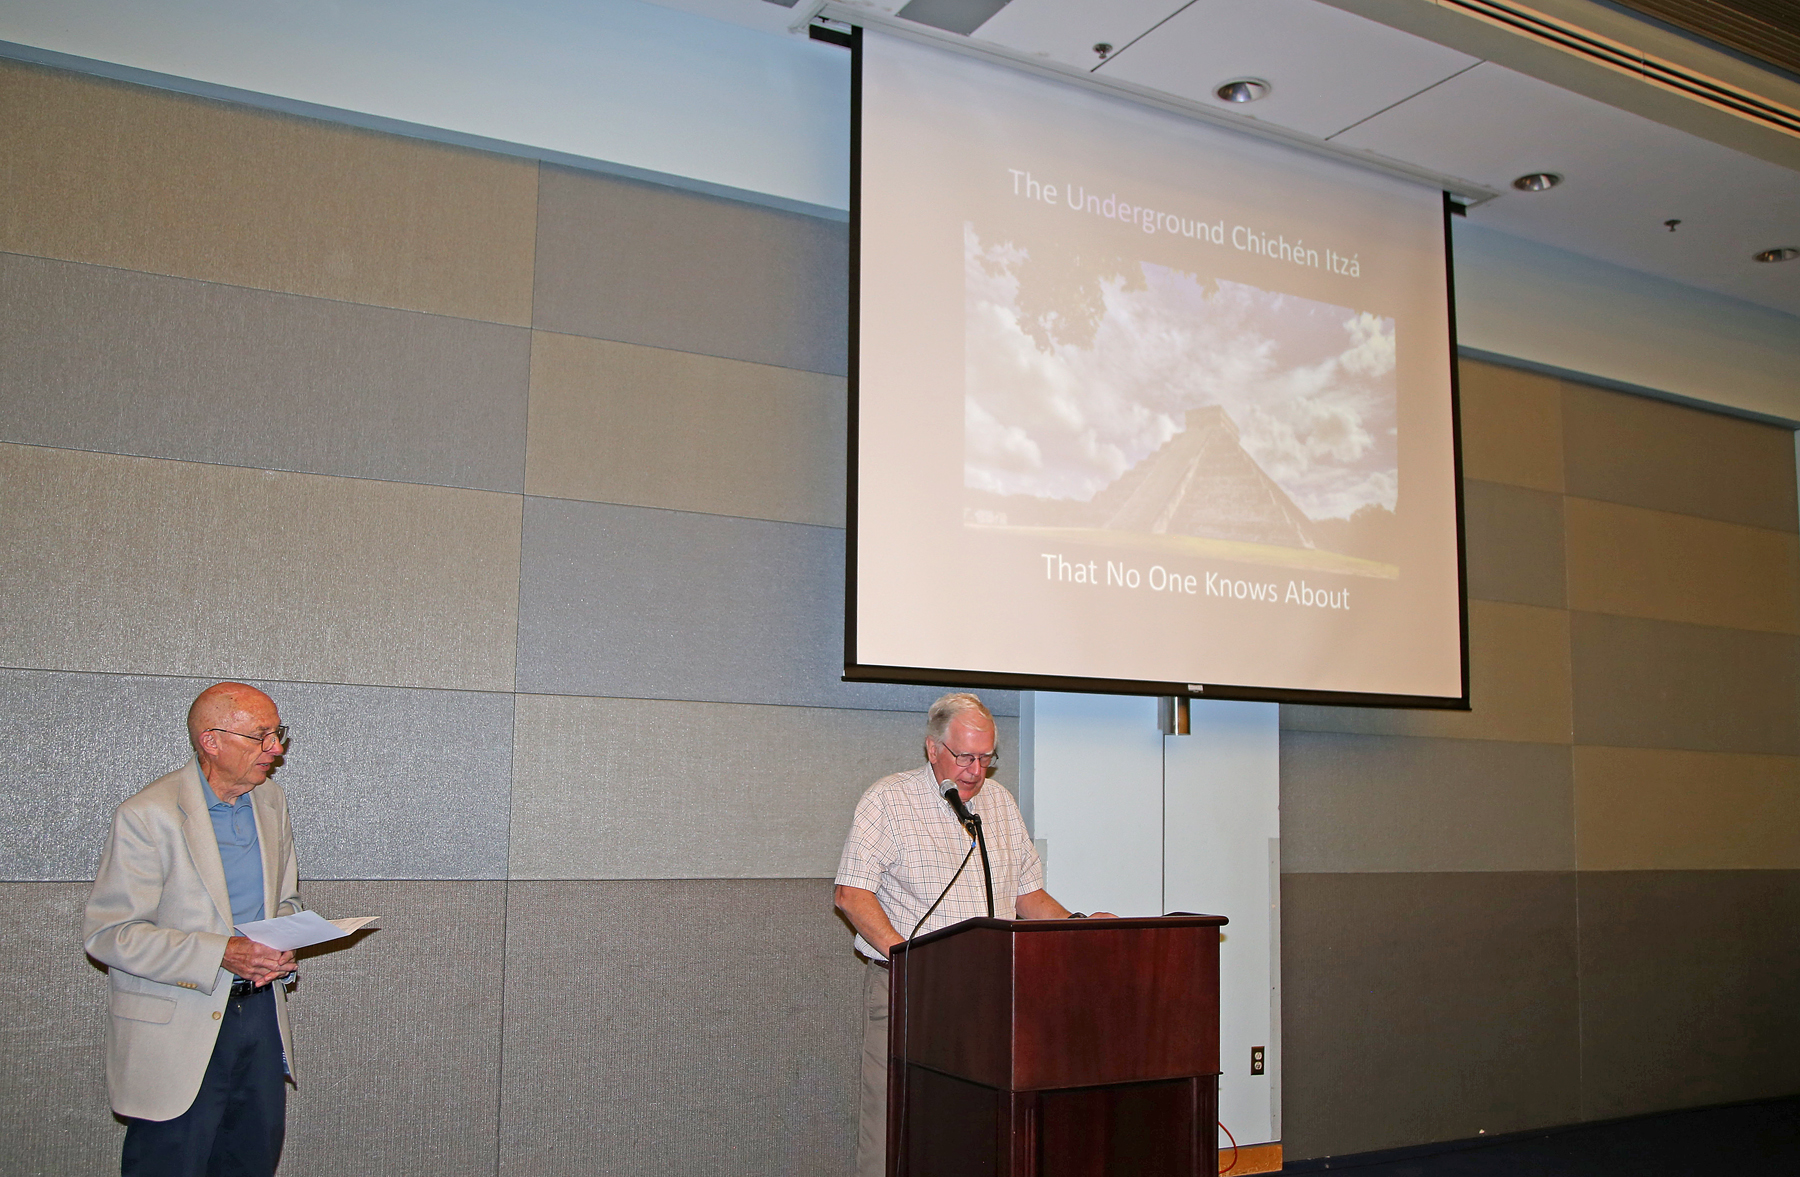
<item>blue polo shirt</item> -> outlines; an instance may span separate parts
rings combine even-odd
[[[264,879],[256,824],[250,795],[247,791],[232,804],[221,801],[201,772],[203,790],[216,836],[230,901],[234,926],[264,919]]]

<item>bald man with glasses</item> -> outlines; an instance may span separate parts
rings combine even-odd
[[[226,682],[206,688],[189,709],[187,728],[195,759],[137,792],[117,809],[84,917],[86,953],[108,967],[110,985],[106,1072],[112,1107],[128,1123],[120,1167],[125,1177],[199,1177],[220,1173],[254,1177],[274,1174],[285,1135],[285,1085],[292,1053],[284,987],[276,982],[292,973],[295,958],[234,933],[237,925],[298,912],[297,867],[284,792],[269,779],[287,746],[287,730],[272,699],[254,686]]]
[[[994,915],[999,918],[1047,919],[1076,917],[1045,891],[1043,867],[1013,797],[1002,786],[986,787],[988,775],[997,759],[997,731],[992,714],[975,694],[951,693],[936,700],[927,715],[923,766],[876,781],[858,801],[835,881],[834,903],[856,930],[855,950],[867,961],[857,1168],[858,1177],[880,1177],[885,1172],[889,950],[908,939],[987,913],[986,889],[978,855],[968,854],[971,841],[943,793],[953,785],[966,808],[980,817],[992,871]]]

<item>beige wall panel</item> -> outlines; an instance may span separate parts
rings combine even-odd
[[[1573,751],[1578,865],[1583,870],[1800,869],[1800,757],[1605,747],[1576,747]]]
[[[1800,538],[1792,530],[1777,531],[1569,496],[1565,510],[1570,608],[1579,610],[1790,634],[1800,632]]]
[[[1466,563],[1469,595],[1473,598],[1563,608],[1566,601],[1562,495],[1492,482],[1468,480],[1464,490]]]
[[[20,1177],[118,1173],[124,1127],[110,1112],[106,1087],[104,1048],[108,985],[104,969],[89,962],[82,951],[81,919],[92,881],[52,883],[0,882],[0,989],[5,995],[0,1025],[0,1173]]]
[[[518,325],[530,323],[537,180],[533,163],[15,63],[0,66],[0,250]]]
[[[1794,431],[1662,401],[1570,383],[1564,399],[1564,434],[1567,458],[1566,489],[1574,495],[1792,532],[1797,530]]]
[[[517,698],[510,877],[539,879],[816,878],[834,876],[856,800],[876,778],[922,765],[923,716],[919,713],[599,698],[521,695]],[[1001,763],[995,778],[1002,786],[1016,788],[1017,719],[999,716]]]
[[[689,353],[537,331],[532,342],[526,487],[530,494],[842,527],[845,522],[846,383],[839,377]]]
[[[1590,745],[1800,755],[1800,642],[1793,636],[1583,612],[1569,614],[1576,743]]]
[[[492,1177],[497,1147],[506,899],[505,882],[303,881],[302,894],[309,906],[330,918],[379,914],[381,929],[301,952],[300,979],[289,997],[299,1080],[288,1101],[288,1138],[279,1172],[284,1177],[341,1177],[365,1174],[386,1177]]]
[[[1463,468],[1464,477],[1552,491],[1563,490],[1562,381],[1519,369],[1465,359],[1458,362]]]
[[[1469,601],[1471,708],[1468,712],[1282,705],[1280,722],[1284,729],[1568,744],[1572,738],[1568,613],[1561,610],[1475,600]]]
[[[1569,746],[1500,741],[1447,740],[1288,731],[1282,734],[1280,749],[1282,870],[1287,873],[1426,871],[1537,871],[1574,869],[1575,853]]]
[[[0,446],[0,663],[27,668],[501,690],[513,689],[522,499],[511,495],[5,445]]]

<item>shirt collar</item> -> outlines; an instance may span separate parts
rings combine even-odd
[[[203,771],[200,771],[200,776],[206,804],[209,809],[220,808],[234,809],[247,802],[249,797],[248,792],[240,796],[236,802],[228,803],[221,800],[212,789]]]

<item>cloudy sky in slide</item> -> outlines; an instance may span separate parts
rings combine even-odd
[[[1026,250],[1004,242],[983,242],[969,225],[965,229],[966,329],[966,486],[984,491],[1086,501],[1181,430],[1189,409],[1217,403],[1236,423],[1245,449],[1311,518],[1346,517],[1368,503],[1393,509],[1398,491],[1394,320],[1141,262],[1141,280],[1098,276],[1101,313],[1090,335],[1038,321],[1035,340],[1019,309]]]

